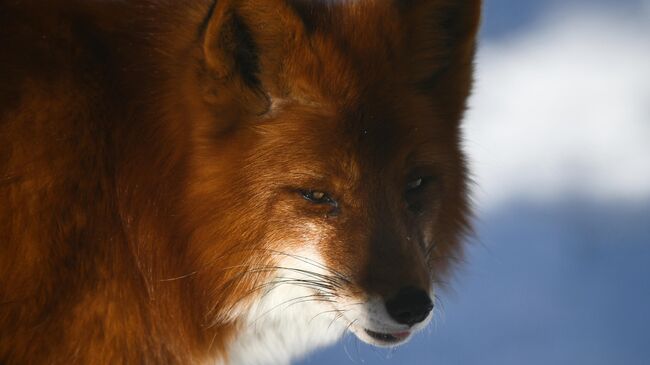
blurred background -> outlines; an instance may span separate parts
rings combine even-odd
[[[476,85],[465,124],[465,143],[476,182],[475,192],[477,237],[470,240],[465,261],[452,280],[453,291],[441,292],[434,324],[406,345],[392,350],[375,349],[348,335],[336,346],[316,353],[297,363],[301,365],[375,364],[506,365],[609,364],[650,365],[650,0],[486,0],[477,66]]]

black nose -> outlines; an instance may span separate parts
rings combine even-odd
[[[427,292],[422,290],[410,287],[406,287],[401,289],[398,294],[386,302],[387,311],[394,320],[401,324],[405,324],[411,326],[426,319],[433,308],[433,304]]]

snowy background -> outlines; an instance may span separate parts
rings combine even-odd
[[[392,364],[487,365],[547,365],[650,364],[650,0],[486,0],[481,43],[477,61],[477,84],[465,125],[466,146],[477,183],[474,195],[477,208],[477,238],[470,241],[466,261],[453,280],[453,292],[444,292],[434,324],[408,344],[392,350],[373,349],[349,335],[336,346],[304,358],[298,365]]]

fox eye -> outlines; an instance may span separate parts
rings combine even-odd
[[[337,206],[337,202],[326,193],[322,191],[308,190],[301,192],[303,198],[312,203],[317,204],[328,204],[333,206]]]
[[[417,175],[413,174],[409,179],[405,185],[404,197],[408,206],[408,209],[417,214],[420,214],[426,211],[427,207],[430,207],[435,198],[435,194],[439,190],[435,188],[439,185],[436,175],[428,174]]]
[[[410,181],[409,181],[406,186],[407,191],[411,191],[416,190],[422,186],[423,185],[424,179],[421,177],[418,178]]]

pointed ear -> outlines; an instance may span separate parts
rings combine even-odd
[[[210,84],[204,88],[205,98],[209,103],[226,105],[234,103],[242,110],[260,115],[268,110],[270,103],[269,97],[265,91],[259,77],[260,69],[259,50],[250,27],[238,9],[241,0],[218,0],[213,8],[205,30],[203,48],[204,62]]]
[[[475,49],[475,40],[479,26],[481,14],[481,0],[395,0],[406,18],[410,35],[410,47],[416,63],[414,66],[419,78],[426,78],[437,72],[451,65],[465,64],[472,61]]]
[[[464,112],[473,81],[473,64],[476,45],[476,38],[480,22],[481,0],[394,0],[399,2],[400,10],[406,18],[409,37],[407,53],[409,57],[409,70],[411,79],[418,89],[430,97],[440,116],[454,126],[458,126]]]

